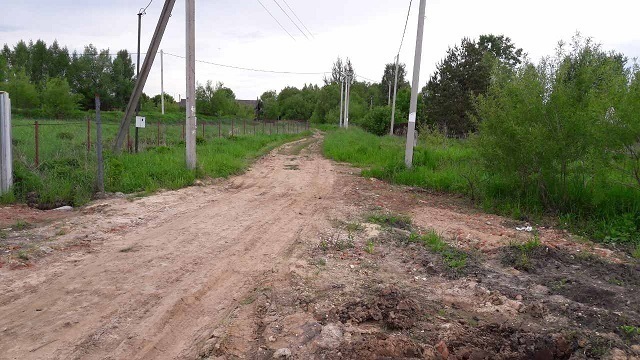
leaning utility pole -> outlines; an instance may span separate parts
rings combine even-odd
[[[165,108],[164,89],[164,78],[163,73],[164,75],[163,66],[163,50],[160,51],[161,57],[161,112],[164,116],[165,112]]]
[[[186,162],[188,170],[194,170],[196,167],[196,135],[197,131],[196,116],[195,81],[195,0],[186,0],[186,91],[186,126],[185,130],[186,150]]]
[[[143,89],[149,74],[165,30],[176,0],[166,0],[163,8],[156,28],[139,75],[136,80],[133,91],[126,109],[124,117],[120,125],[114,148],[114,152],[119,153],[121,149],[130,125],[130,122],[142,94]]]
[[[392,82],[388,81],[388,106],[392,105],[391,104],[391,83]]]
[[[391,118],[390,135],[394,135],[395,110],[396,106],[397,91],[398,81],[399,58],[399,53],[396,57],[395,70],[395,78],[394,87],[393,98],[392,111]]]
[[[419,81],[421,60],[425,14],[426,0],[420,0],[419,16],[414,62],[410,109],[405,156],[405,165],[410,168],[412,167],[415,131],[417,112],[417,101],[419,85]]]
[[[344,107],[343,109],[344,103],[343,99],[344,99],[345,78],[343,74],[341,84],[340,103],[340,115],[339,126],[342,127],[343,127],[343,115]]]

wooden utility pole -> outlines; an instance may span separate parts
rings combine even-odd
[[[417,99],[419,87],[420,68],[422,51],[423,35],[425,15],[426,0],[420,0],[419,16],[414,62],[410,110],[406,144],[405,155],[405,163],[408,168],[412,167],[415,136],[415,131],[417,112]]]
[[[195,81],[195,0],[185,0],[186,16],[186,165],[189,170],[194,170],[196,167],[196,135],[197,131],[196,116]]]
[[[176,0],[166,0],[157,25],[139,75],[136,79],[133,91],[126,109],[124,117],[120,125],[114,148],[114,152],[119,153],[121,149],[129,130],[130,123],[133,116],[152,66],[157,52]]]

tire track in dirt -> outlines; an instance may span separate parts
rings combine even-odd
[[[286,258],[298,239],[317,234],[316,220],[324,218],[324,210],[331,207],[335,176],[332,163],[322,158],[316,151],[294,156],[286,153],[286,147],[284,151],[275,151],[259,161],[245,174],[209,187],[195,187],[160,194],[135,201],[113,200],[102,202],[109,211],[84,214],[75,219],[75,236],[100,234],[100,241],[85,250],[55,253],[32,268],[21,271],[0,270],[0,314],[0,359],[123,359],[190,358],[197,356],[197,340],[207,336],[251,290],[261,275],[285,265]],[[124,224],[122,230],[112,232],[106,231],[115,224]],[[316,136],[312,147],[316,147],[320,137]]]

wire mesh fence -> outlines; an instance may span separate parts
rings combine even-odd
[[[76,159],[89,158],[95,156],[95,123],[91,118],[85,121],[31,120],[19,120],[14,120],[12,128],[13,136],[13,148],[15,158],[25,164],[38,167],[45,162],[72,158]],[[302,121],[280,121],[222,120],[199,121],[197,127],[197,143],[202,144],[217,138],[245,136],[264,136],[284,134],[295,134],[308,130],[309,126],[308,122]],[[138,151],[142,152],[154,148],[163,146],[170,147],[184,144],[185,138],[185,125],[181,123],[170,123],[147,119],[147,124],[145,128],[140,128],[138,134]],[[113,122],[102,123],[103,133],[103,145],[105,149],[110,149],[114,143],[120,124]],[[133,123],[129,128],[123,152],[135,153],[135,127]]]

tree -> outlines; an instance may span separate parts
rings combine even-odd
[[[35,44],[30,44],[29,53],[30,51],[30,75],[31,81],[38,89],[42,90],[45,85],[45,81],[49,74],[48,68],[51,64],[51,58],[46,43],[41,40],[37,40]]]
[[[623,147],[613,139],[632,129],[624,127],[624,109],[621,105],[625,96],[628,81],[625,69],[626,59],[618,54],[606,53],[590,41],[575,37],[572,49],[569,53],[561,46],[558,50],[556,58],[543,60],[537,67],[528,62],[514,69],[508,64],[499,65],[493,75],[495,81],[491,84],[487,93],[479,97],[477,105],[480,126],[478,148],[480,154],[489,173],[499,174],[505,179],[512,179],[517,185],[514,195],[537,194],[538,199],[545,208],[557,211],[569,211],[576,208],[586,208],[594,204],[579,203],[585,199],[582,195],[589,191],[587,186],[601,176],[600,180],[609,178],[602,164],[606,164],[613,149]],[[630,122],[638,120],[636,114]]]
[[[58,77],[48,79],[42,95],[43,103],[43,109],[47,115],[57,118],[62,118],[69,115],[78,108],[77,95],[73,94],[69,85],[66,79]]]
[[[71,59],[67,47],[60,48],[60,47],[56,39],[50,46],[48,50],[50,58],[50,62],[48,68],[48,77],[66,77],[68,69],[70,65]]]
[[[99,52],[96,47],[91,44],[85,47],[83,54],[79,56],[78,54],[74,52],[69,70],[69,82],[73,91],[81,95],[81,106],[85,109],[92,109],[94,106],[94,99],[96,94],[100,95],[102,106],[104,110],[113,108],[113,98],[114,94],[112,82],[113,70],[108,48]]]
[[[388,102],[389,93],[392,99],[393,95],[393,88],[395,81],[395,63],[385,64],[385,68],[380,86],[381,103],[386,105]],[[405,64],[398,63],[398,90],[409,86],[409,84],[406,80],[406,71]]]
[[[325,77],[324,79],[325,85],[333,84],[338,83],[342,83],[345,76],[345,73],[349,71],[353,74],[354,70],[352,64],[349,58],[346,59],[346,62],[343,63],[342,59],[339,56],[332,66],[332,70],[330,78]]]
[[[467,38],[463,38],[461,44],[449,49],[444,60],[438,64],[435,74],[431,77],[423,91],[423,97],[426,107],[428,121],[436,125],[443,131],[458,135],[462,135],[476,130],[478,125],[471,121],[475,112],[474,101],[477,96],[486,93],[491,82],[492,69],[499,63],[510,68],[520,63],[523,55],[522,49],[516,49],[508,37],[489,35],[482,35],[479,41],[474,41]]]
[[[262,119],[275,120],[279,118],[280,111],[276,91],[267,91],[263,93],[260,97],[260,101],[262,102],[263,106],[262,115]]]
[[[135,69],[130,55],[127,50],[120,50],[114,60],[111,69],[111,82],[113,86],[113,107],[123,109],[126,107],[131,96],[135,82]]]
[[[13,51],[11,53],[10,64],[16,73],[19,69],[23,69],[28,76],[31,69],[30,64],[30,53],[29,48],[25,42],[21,40],[14,47]]]
[[[25,70],[21,68],[15,74],[11,74],[8,81],[4,86],[6,91],[10,94],[13,107],[21,109],[33,109],[38,107],[40,103],[38,91],[35,86],[31,83],[29,78],[26,74]]]

